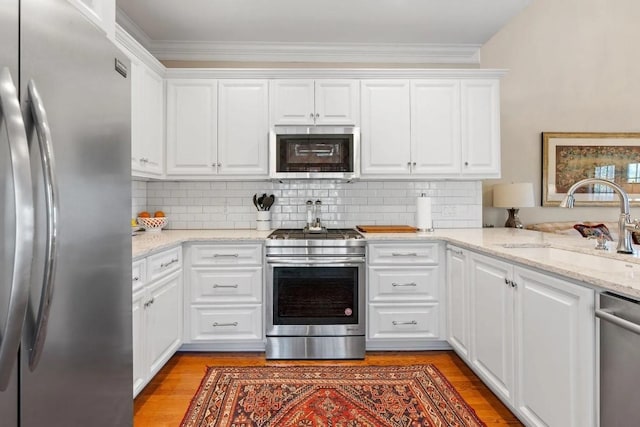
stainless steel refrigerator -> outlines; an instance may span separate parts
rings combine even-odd
[[[0,424],[4,427],[128,426],[132,423],[131,263],[130,214],[130,78],[126,76],[127,58],[66,0],[0,0],[0,241]]]

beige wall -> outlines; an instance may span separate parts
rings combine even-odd
[[[640,38],[640,2],[636,0],[532,0],[531,5],[484,45],[481,51],[481,68],[507,68],[509,73],[502,79],[501,92],[502,169],[503,182],[533,182],[538,203],[541,197],[541,131],[590,132],[640,132],[640,57],[638,45]],[[563,209],[554,207],[522,208],[519,215],[525,224],[537,222],[560,220],[616,220],[618,211],[613,207]],[[483,222],[502,226],[506,217],[505,209],[492,208],[492,185],[499,181],[486,181],[483,186],[484,203]],[[640,216],[640,207],[632,208],[632,216]]]

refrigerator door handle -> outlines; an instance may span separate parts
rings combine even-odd
[[[18,352],[28,303],[34,240],[34,214],[33,195],[28,144],[22,115],[16,89],[14,85],[8,68],[3,68],[0,72],[0,121],[4,120],[8,142],[14,190],[15,220],[15,252],[13,260],[12,280],[6,319],[4,323],[5,327],[0,338],[0,390],[6,390]]]
[[[51,301],[53,296],[57,259],[58,217],[59,213],[58,198],[58,189],[56,177],[51,134],[45,109],[36,85],[34,81],[30,80],[27,87],[28,94],[26,104],[27,110],[25,120],[28,137],[35,130],[37,137],[42,165],[47,224],[46,223],[45,261],[40,300],[35,329],[29,345],[29,366],[32,371],[37,367],[45,341]]]

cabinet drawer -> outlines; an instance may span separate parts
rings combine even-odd
[[[437,243],[429,243],[427,244],[371,244],[368,248],[368,259],[370,264],[386,264],[403,265],[426,264],[438,264],[439,246]]]
[[[191,272],[191,299],[193,303],[260,303],[262,300],[262,267],[229,267],[225,268],[194,268]]]
[[[191,265],[262,265],[262,245],[248,244],[246,245],[193,245],[191,248]]]
[[[140,259],[132,263],[132,290],[135,290],[145,285],[146,281],[146,259]]]
[[[230,307],[191,307],[191,342],[218,340],[260,340],[263,338],[262,305],[239,305]]]
[[[148,257],[147,260],[147,280],[150,282],[158,279],[172,272],[179,270],[182,266],[182,254],[181,247],[179,246]]]
[[[369,339],[387,339],[391,338],[404,339],[422,338],[423,339],[439,339],[439,304],[369,304],[368,335]]]
[[[369,301],[375,302],[412,301],[438,301],[439,266],[421,266],[419,267],[371,267],[368,269],[369,273]]]

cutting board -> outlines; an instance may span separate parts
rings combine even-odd
[[[356,227],[359,231],[363,232],[380,233],[412,233],[418,230],[414,227],[406,225],[357,225]]]

